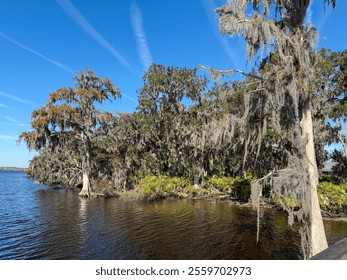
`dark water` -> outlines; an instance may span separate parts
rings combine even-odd
[[[141,203],[127,202],[117,199],[80,199],[77,191],[52,189],[35,183],[19,172],[0,171],[0,259],[296,259],[300,258],[299,237],[295,230],[287,226],[286,216],[270,210],[261,211],[261,223],[260,244],[256,245],[256,212],[250,209],[244,209],[225,203],[212,203],[208,201],[168,200],[155,203]],[[325,222],[329,242],[334,242],[347,236],[347,222]]]

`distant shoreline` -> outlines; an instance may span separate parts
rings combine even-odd
[[[10,167],[0,167],[0,171],[23,171],[21,172],[25,171],[26,168]]]

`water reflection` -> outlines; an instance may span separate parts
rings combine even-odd
[[[256,212],[248,208],[235,207],[228,203],[212,203],[208,201],[169,200],[152,203],[140,203],[125,201],[121,199],[83,199],[78,196],[78,192],[64,189],[58,190],[36,185],[22,175],[14,174],[0,180],[0,195],[2,203],[0,207],[0,259],[296,259],[300,258],[300,242],[297,229],[287,226],[287,215],[265,209],[260,212],[260,242],[256,246]],[[329,243],[335,242],[347,236],[347,222],[324,221]],[[8,188],[10,184],[17,187]]]
[[[80,229],[79,231],[81,236],[81,243],[85,243],[85,237],[87,234],[87,216],[88,218],[87,209],[87,200],[83,198],[80,198],[79,201],[79,212],[78,210],[79,218],[78,225]]]
[[[262,236],[260,244],[256,246],[255,234],[256,230],[256,215],[253,210],[234,207],[227,203],[215,205],[205,201],[165,201],[153,204],[142,204],[126,203],[119,200],[105,208],[111,213],[105,212],[105,222],[108,226],[108,230],[114,240],[121,241],[114,244],[115,255],[125,258],[174,259],[259,259],[278,258],[281,253],[286,258],[298,258],[299,251],[297,239],[297,234],[290,229],[283,230],[285,240],[278,242],[278,246],[274,245],[273,234],[269,236],[265,230]],[[263,212],[264,220],[269,219],[261,225],[266,231],[266,225],[277,216]],[[124,251],[123,241],[131,244],[131,250]],[[291,249],[283,248],[283,242],[291,244]],[[280,232],[276,239],[283,239]],[[117,205],[117,211],[113,208]],[[277,252],[273,252],[277,247]]]
[[[78,203],[72,193],[64,190],[41,190],[36,192],[38,207],[40,210],[38,217],[40,236],[40,255],[32,258],[63,259],[76,259],[80,258],[78,253],[81,245],[83,244],[83,234],[81,231],[81,225],[78,213]]]

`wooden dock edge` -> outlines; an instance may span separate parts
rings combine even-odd
[[[330,246],[325,250],[317,254],[311,258],[309,259],[312,260],[347,260],[347,238],[345,238],[334,244]]]

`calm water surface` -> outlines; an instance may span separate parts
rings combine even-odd
[[[271,210],[262,210],[261,215],[260,243],[256,247],[256,212],[250,209],[245,209],[233,206],[228,203],[212,203],[208,201],[168,200],[155,203],[144,203],[126,202],[119,199],[80,199],[77,191],[61,189],[52,189],[35,183],[20,172],[0,171],[0,259],[300,259],[300,241],[296,230],[288,227],[286,216]],[[331,244],[347,236],[347,222],[325,221],[326,233]]]

